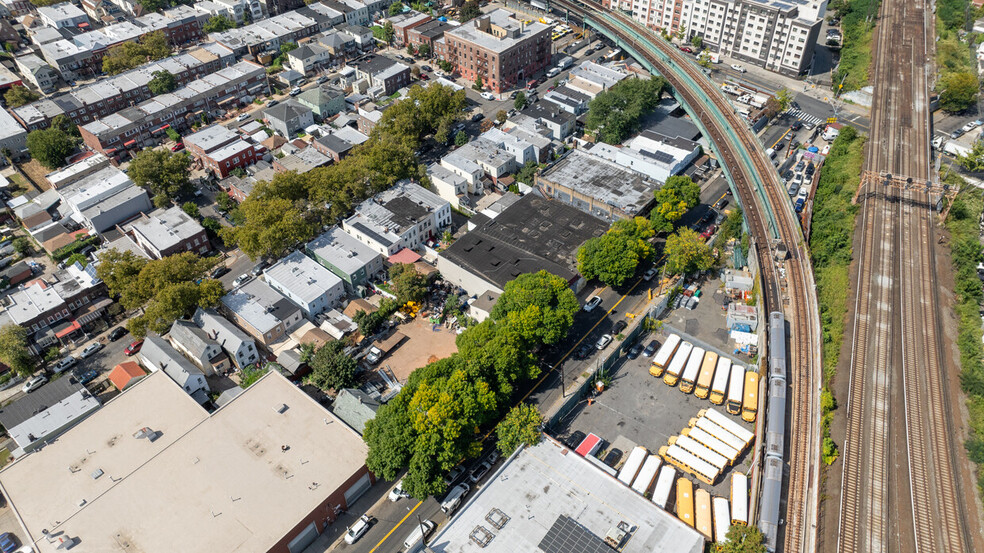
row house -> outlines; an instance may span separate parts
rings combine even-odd
[[[110,115],[154,97],[148,86],[156,71],[166,71],[174,75],[179,87],[200,79],[234,63],[235,59],[232,51],[218,44],[207,44],[199,48],[164,59],[146,64],[135,69],[76,88],[67,93],[42,99],[10,110],[14,117],[28,130],[46,129],[54,117],[63,114],[80,126]]]
[[[125,232],[155,260],[179,253],[188,252],[204,255],[211,249],[205,230],[196,220],[183,211],[181,207],[174,206],[165,210],[160,209],[144,214],[124,227]]]
[[[90,148],[110,156],[122,156],[123,152],[154,145],[168,128],[174,128],[180,132],[187,130],[193,123],[214,115],[220,110],[247,104],[257,96],[267,94],[269,87],[264,67],[246,60],[206,76],[172,92],[159,95],[150,100],[80,127],[80,132],[84,143]]]
[[[290,43],[298,43],[300,40],[332,28],[332,21],[339,21],[339,14],[320,4],[314,3],[307,7],[271,17],[243,27],[208,34],[210,40],[223,45],[235,52],[236,56],[240,57],[249,55],[256,56],[263,53],[279,53],[280,45]]]
[[[196,12],[186,6],[179,6],[163,13],[152,13],[136,18],[132,21],[121,22],[93,31],[76,35],[70,39],[63,39],[44,44],[39,47],[42,55],[49,64],[60,72],[66,80],[95,76],[102,73],[102,58],[111,47],[130,41],[138,40],[151,32],[162,31],[173,46],[181,46],[201,38],[201,26]]]
[[[253,144],[243,139],[241,135],[222,125],[213,125],[184,138],[184,143],[188,152],[199,162],[204,169],[209,170],[221,179],[228,177],[231,172],[238,168],[244,168],[253,164],[258,160],[262,158],[265,148]]]

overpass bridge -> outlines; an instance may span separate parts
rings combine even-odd
[[[767,312],[783,311],[789,324],[788,411],[773,421],[765,410],[766,394],[760,392],[759,422],[753,464],[752,491],[752,512],[766,536],[769,549],[811,553],[816,550],[819,489],[821,354],[821,333],[814,275],[805,239],[783,185],[755,135],[697,64],[660,36],[624,14],[611,11],[590,0],[548,0],[547,7],[575,17],[607,37],[651,72],[664,76],[673,88],[673,93],[707,139],[744,211],[761,271],[763,298]],[[768,420],[770,429],[785,429],[785,442],[769,455],[764,455],[764,420]],[[769,379],[762,378],[760,391],[764,392]]]

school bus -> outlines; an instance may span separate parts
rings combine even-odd
[[[728,397],[726,407],[727,412],[733,415],[739,415],[741,411],[743,396],[743,386],[745,381],[744,374],[746,371],[739,365],[733,365],[731,371],[731,376],[728,393]]]
[[[697,489],[694,493],[696,529],[708,540],[713,540],[712,525],[711,499],[709,492],[705,489]]]
[[[729,464],[734,464],[737,460],[741,451],[731,446],[700,428],[686,428],[681,431],[681,434],[693,439],[717,453],[728,459]]]
[[[686,363],[693,349],[693,345],[689,341],[682,342],[663,376],[664,383],[670,386],[675,386],[678,382]]]
[[[712,384],[710,395],[710,401],[714,404],[719,405],[724,403],[725,396],[727,389],[731,366],[731,360],[725,357],[719,357]]]
[[[695,396],[701,399],[707,399],[709,394],[712,381],[715,372],[715,368],[718,362],[718,355],[713,352],[706,352],[694,392]]]
[[[687,394],[693,391],[705,354],[705,349],[696,346],[692,351],[684,370],[682,374],[682,378],[680,382],[680,391]]]
[[[659,451],[659,455],[663,457],[666,462],[676,467],[682,471],[693,475],[699,480],[709,485],[713,485],[720,472],[716,467],[705,461],[679,446],[675,445],[662,446]]]
[[[678,518],[687,525],[694,527],[695,523],[694,518],[694,500],[693,483],[688,479],[684,477],[680,477],[677,481],[676,492],[676,510]]]
[[[668,365],[681,341],[681,337],[676,334],[670,334],[654,356],[650,369],[650,374],[655,377],[661,377],[667,365]]]
[[[731,525],[731,517],[729,511],[728,499],[721,497],[715,497],[713,500],[715,539],[719,544],[727,541],[726,535]]]
[[[731,490],[731,525],[747,525],[748,521],[748,479],[745,474],[738,472],[732,473]]]
[[[743,420],[750,422],[754,422],[757,414],[757,397],[758,381],[759,377],[757,372],[749,371],[745,373],[744,396],[741,415]]]

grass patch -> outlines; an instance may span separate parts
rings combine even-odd
[[[984,423],[984,351],[981,338],[983,333],[980,315],[981,303],[984,298],[981,282],[977,275],[976,266],[984,257],[979,239],[978,222],[984,209],[984,202],[977,188],[967,187],[956,197],[947,222],[947,227],[951,234],[950,246],[955,278],[956,305],[955,312],[958,318],[958,334],[957,343],[960,354],[961,372],[961,386],[966,393],[969,416],[970,434],[965,444],[969,457],[977,466],[977,481],[979,493],[984,494]],[[952,183],[958,183],[963,180],[952,172],[945,181]]]
[[[831,3],[828,8],[840,17],[843,36],[843,45],[840,51],[840,59],[837,69],[832,75],[832,82],[835,89],[843,82],[843,87],[839,92],[846,92],[859,89],[867,85],[872,57],[872,46],[874,23],[878,13],[880,0],[840,0]]]
[[[839,454],[836,445],[830,437],[829,426],[837,405],[829,386],[835,375],[844,334],[845,321],[848,307],[849,271],[852,255],[852,242],[858,206],[850,204],[858,185],[863,162],[865,137],[859,134],[851,127],[844,127],[834,142],[822,168],[814,205],[810,246],[816,281],[823,336],[823,349],[822,436],[822,458],[827,465],[833,464]]]
[[[5,466],[10,460],[10,453],[8,449],[4,448],[5,449],[0,449],[0,467]]]

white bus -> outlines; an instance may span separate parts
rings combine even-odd
[[[744,450],[747,444],[735,435],[716,424],[706,417],[699,417],[701,418],[691,419],[693,428],[698,428],[704,431],[740,452]]]
[[[720,472],[717,468],[682,448],[676,445],[660,447],[659,454],[663,457],[665,461],[677,467],[682,471],[693,475],[699,480],[709,485],[713,485]]]
[[[695,440],[705,446],[727,458],[730,464],[734,464],[741,452],[699,428],[688,428],[683,431],[684,435]]]
[[[626,461],[620,470],[617,478],[627,486],[631,486],[648,454],[646,448],[642,446],[637,446],[630,452]]]
[[[731,525],[731,517],[729,511],[728,499],[721,497],[713,497],[714,534],[715,542],[722,543],[727,541],[726,535]]]
[[[676,472],[674,468],[667,463],[661,468],[651,500],[655,504],[659,507],[665,509],[672,489],[673,483],[676,477]]]
[[[734,525],[747,525],[748,521],[748,479],[745,474],[738,472],[732,473],[731,490],[731,523]]]
[[[698,414],[699,417],[706,417],[711,421],[736,436],[748,445],[754,438],[754,433],[748,430],[719,412],[712,408],[708,408],[700,411]]]
[[[654,356],[650,369],[650,374],[656,377],[661,377],[667,365],[668,365],[681,341],[680,335],[675,334],[670,334]]]
[[[745,372],[744,368],[738,365],[733,365],[731,371],[727,402],[726,407],[728,413],[735,415],[740,415],[742,403],[744,398],[744,387],[745,377],[744,379]]]
[[[719,357],[717,367],[715,371],[710,394],[710,401],[715,404],[719,405],[724,402],[725,396],[727,390],[728,380],[730,376],[731,360],[725,357]]]
[[[631,486],[633,490],[641,495],[645,496],[656,478],[661,462],[661,458],[657,455],[653,454],[647,458]]]
[[[691,353],[682,375],[682,379],[680,383],[680,391],[687,394],[691,393],[694,389],[705,356],[706,350],[699,347],[694,347]]]
[[[706,446],[687,436],[681,435],[676,437],[675,444],[716,467],[719,471],[723,471],[729,464],[727,458],[720,454],[715,452]]]
[[[695,514],[696,528],[708,541],[713,541],[713,530],[711,500],[709,492],[705,489],[700,488],[694,491]]]
[[[680,376],[689,357],[693,349],[693,344],[684,340],[679,347],[663,377],[664,382],[670,386],[675,386],[679,380]]]

